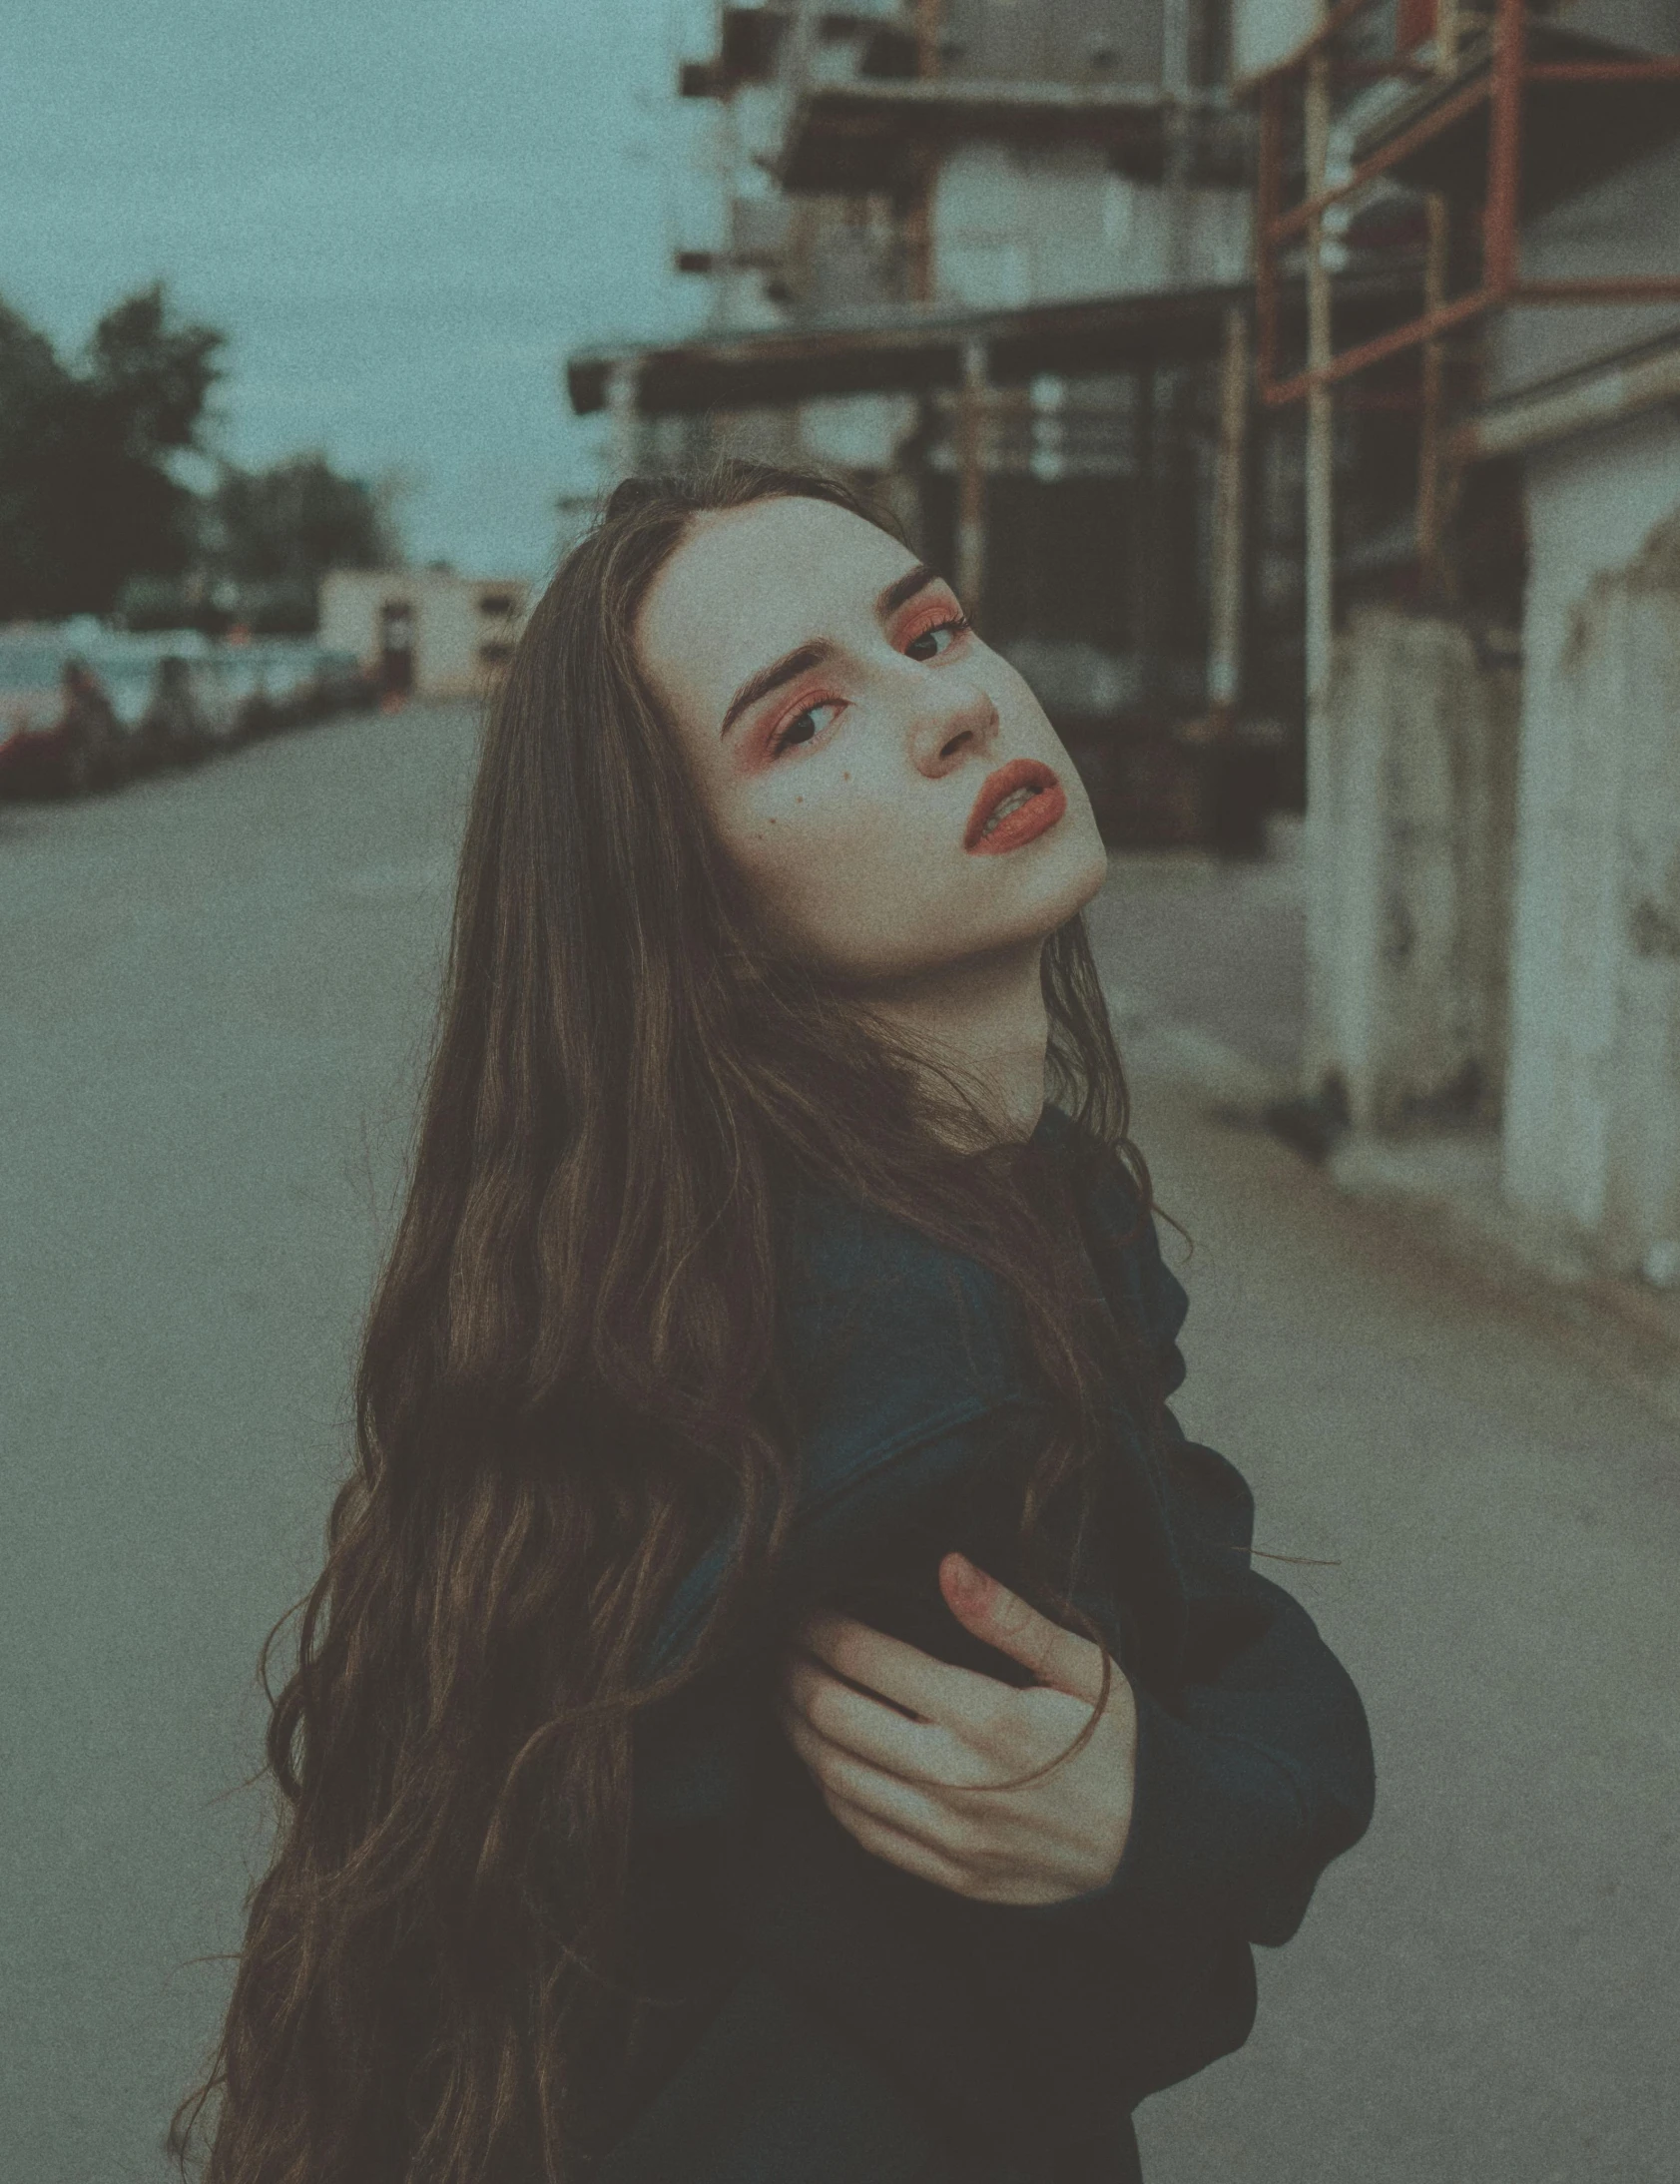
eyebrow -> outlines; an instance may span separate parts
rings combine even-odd
[[[831,658],[837,648],[829,640],[813,640],[801,645],[749,678],[735,693],[724,716],[720,738],[726,738],[738,719],[770,694]],[[884,588],[874,602],[875,615],[882,621],[931,583],[942,580],[930,564],[919,562]]]

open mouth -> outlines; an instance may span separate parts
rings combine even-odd
[[[971,811],[963,838],[966,850],[995,852],[1017,846],[1049,828],[1064,813],[1067,802],[1054,771],[1039,762],[1022,759],[1009,762],[986,777]]]

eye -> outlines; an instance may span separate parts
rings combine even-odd
[[[929,660],[947,651],[956,638],[970,627],[967,617],[959,613],[920,630],[905,646],[906,655],[921,661]],[[943,638],[944,643],[938,644],[933,641]],[[917,650],[917,646],[930,649]]]
[[[825,724],[821,716],[838,713],[841,708],[841,701],[822,701],[814,705],[806,707],[788,721],[772,741],[772,757],[780,756],[786,748],[811,742]]]

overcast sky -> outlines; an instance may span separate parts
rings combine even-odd
[[[543,574],[553,550],[555,491],[595,489],[598,424],[571,418],[556,376],[567,348],[604,337],[678,332],[701,315],[704,284],[669,273],[672,244],[707,241],[706,108],[675,99],[676,56],[710,47],[708,0],[5,0],[0,49],[6,108],[0,155],[0,295],[72,351],[115,298],[161,275],[179,307],[232,335],[221,399],[225,451],[247,465],[317,445],[341,468],[368,477],[400,464],[416,481],[399,511],[415,558],[447,557],[469,573]]]

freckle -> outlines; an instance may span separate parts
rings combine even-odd
[[[842,780],[848,782],[850,779],[849,771],[842,772]]]

